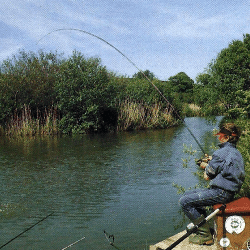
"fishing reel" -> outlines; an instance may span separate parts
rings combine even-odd
[[[202,163],[207,163],[207,165],[209,161],[212,160],[212,156],[210,156],[207,154],[205,154],[205,157],[199,159],[195,159],[196,164],[199,166],[201,166]]]

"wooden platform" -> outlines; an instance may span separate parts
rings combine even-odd
[[[187,237],[186,239],[181,242],[181,243],[174,248],[174,250],[191,250],[189,249],[196,250],[218,250],[216,244],[210,246],[206,246],[202,245],[203,246],[193,244],[189,244],[189,241]],[[185,231],[183,231],[163,241],[149,247],[149,250],[158,250],[165,249],[178,239],[187,232]]]

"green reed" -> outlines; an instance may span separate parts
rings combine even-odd
[[[118,131],[139,130],[148,129],[165,128],[170,127],[176,125],[176,121],[174,119],[172,115],[167,109],[163,109],[159,102],[152,105],[148,105],[142,102],[135,102],[128,99],[120,103],[119,111],[120,109],[118,120]]]
[[[35,119],[32,115],[31,110],[28,105],[24,105],[21,112],[20,113],[14,112],[14,113],[7,126],[5,130],[5,134],[11,136],[24,136],[47,135],[55,135],[59,133],[58,126],[57,127],[58,120],[57,109],[55,108],[50,108],[49,110],[45,110],[43,115],[41,115],[39,110],[37,110],[37,114]]]

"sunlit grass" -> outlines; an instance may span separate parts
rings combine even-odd
[[[141,102],[135,102],[128,100],[124,100],[120,105],[120,111],[118,119],[118,130],[120,131],[137,130],[150,129],[165,128],[173,126],[177,123],[176,122],[173,117],[172,114],[165,109],[162,108],[160,104],[148,105]]]
[[[19,114],[15,113],[8,124],[6,129],[3,133],[9,136],[24,136],[47,135],[55,135],[59,133],[58,127],[57,124],[57,112],[56,108],[52,108],[48,110],[45,110],[44,114],[43,115],[39,115],[39,111],[37,111],[37,116],[35,120],[32,116],[30,108],[26,105],[24,105],[21,113]]]

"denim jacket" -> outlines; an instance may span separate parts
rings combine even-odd
[[[236,149],[236,145],[229,142],[227,142],[220,145],[220,149],[216,150],[212,156],[212,159],[207,166],[205,170],[207,175],[210,179],[210,187],[218,187],[228,191],[234,192],[238,192],[243,184],[245,177],[244,162],[242,156],[238,150]]]

